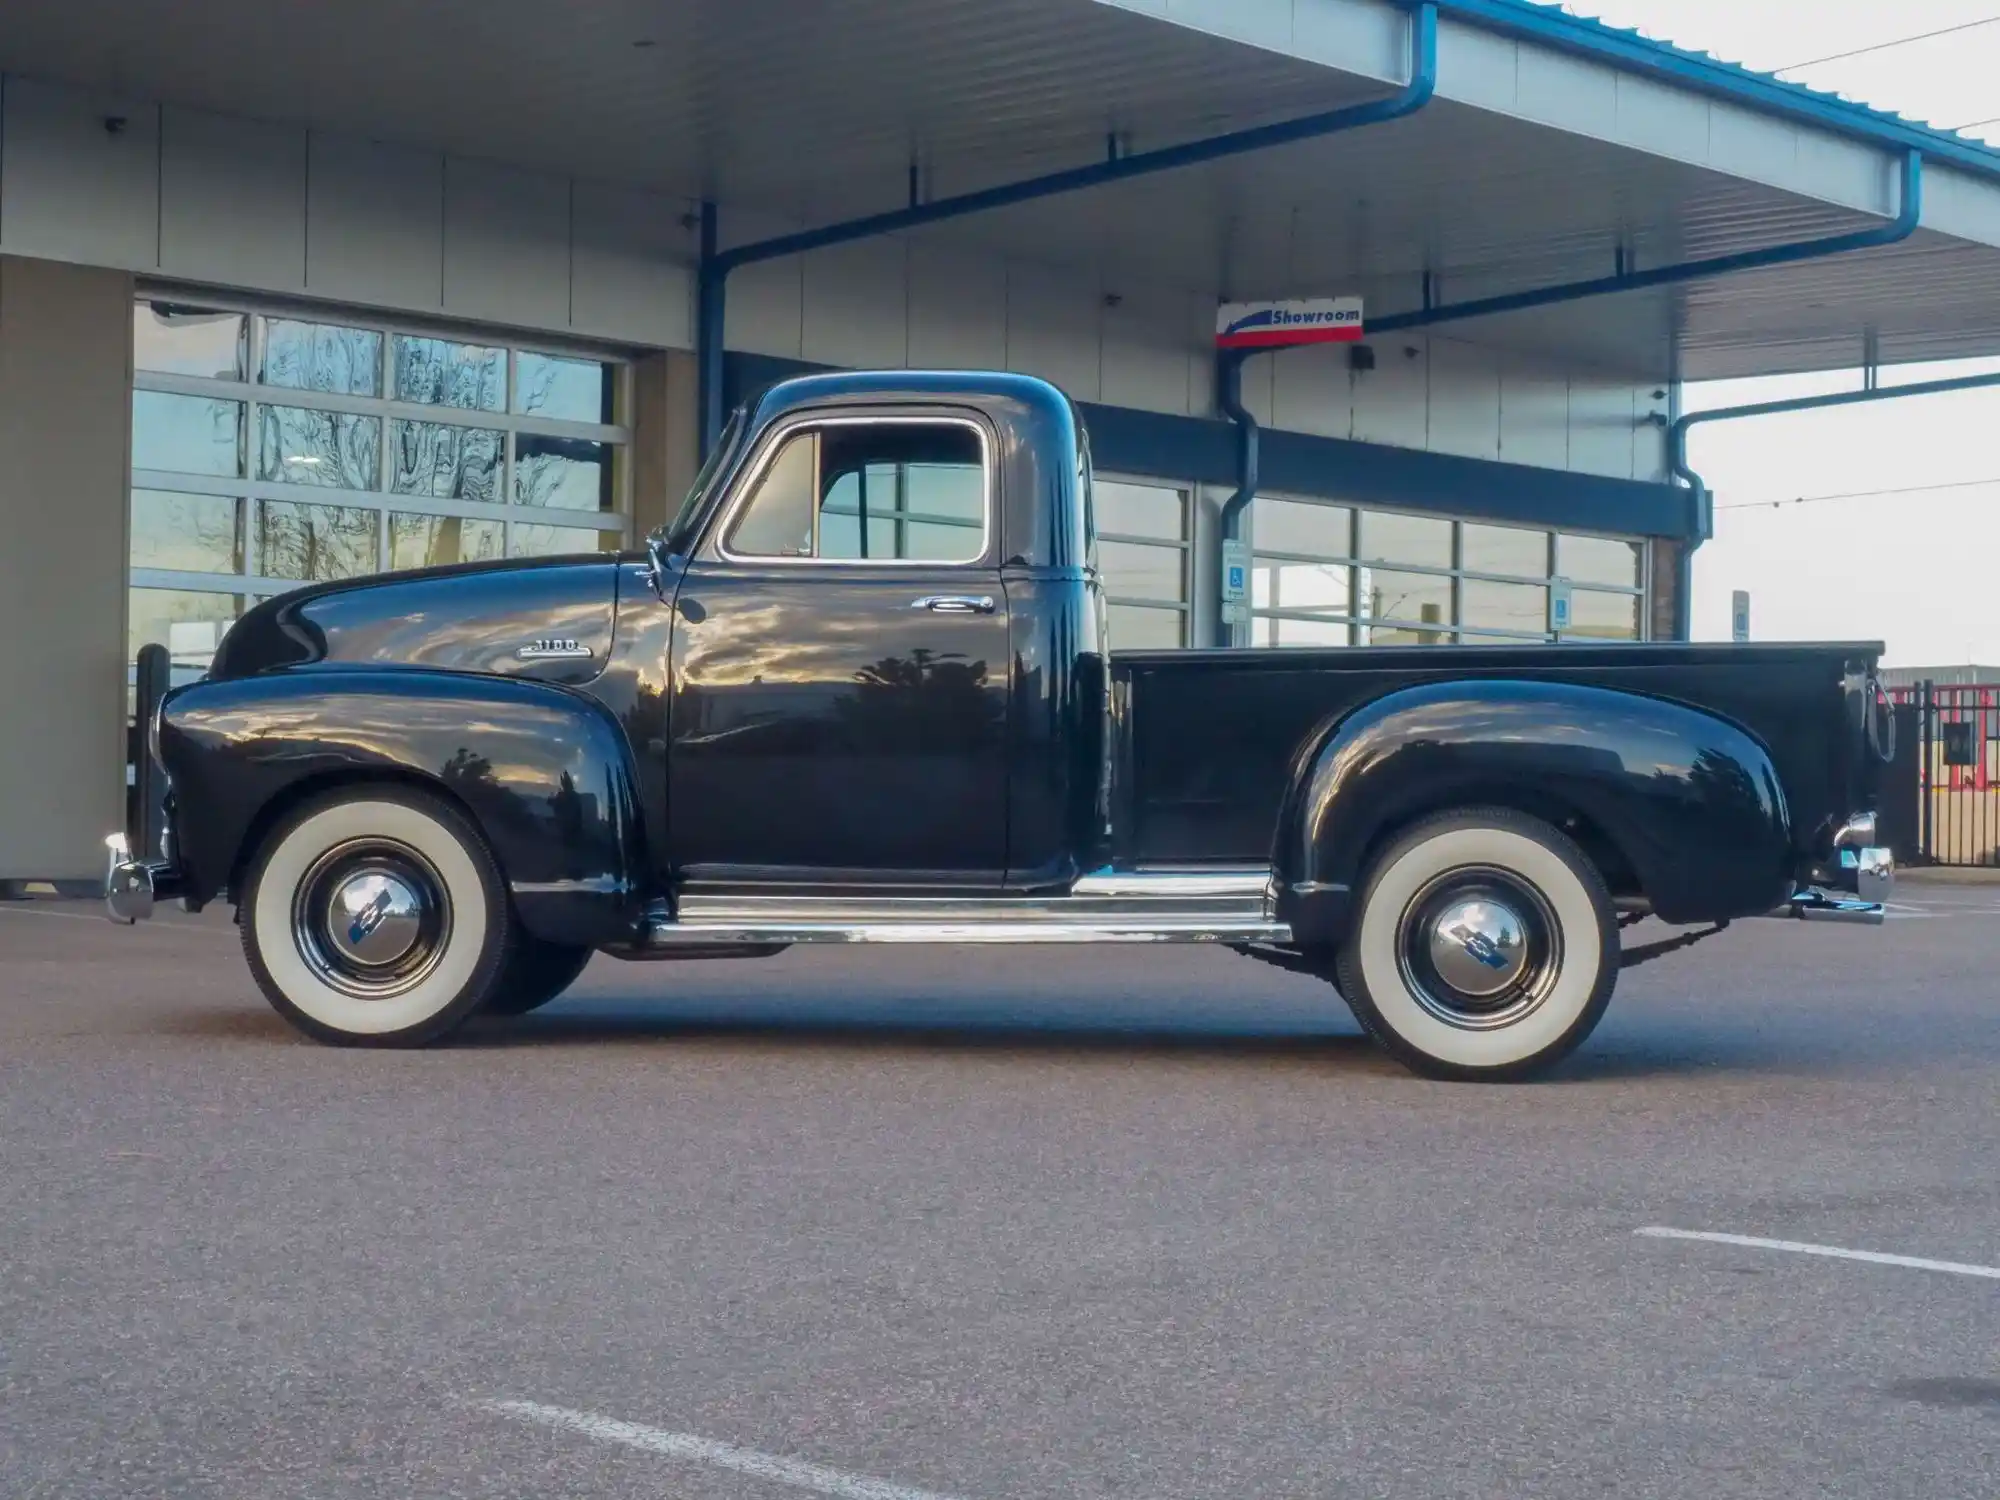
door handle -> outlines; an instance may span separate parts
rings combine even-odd
[[[913,600],[910,607],[940,613],[994,613],[995,601],[990,595],[977,596],[959,595],[929,595]]]

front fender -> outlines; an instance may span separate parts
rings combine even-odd
[[[596,945],[624,937],[635,919],[643,870],[641,821],[629,745],[610,711],[584,694],[545,682],[405,668],[361,669],[317,668],[198,683],[170,695],[160,712],[159,753],[173,789],[175,851],[189,898],[202,903],[236,886],[271,820],[301,795],[349,779],[393,779],[433,786],[462,803],[489,840],[505,875],[522,922],[535,935],[555,942]]]
[[[1482,680],[1425,684],[1385,695],[1330,725],[1302,757],[1281,815],[1276,851],[1281,912],[1305,942],[1335,942],[1345,935],[1352,900],[1368,859],[1385,836],[1434,810],[1491,802],[1588,820],[1614,846],[1661,918],[1681,924],[1769,912],[1791,892],[1791,823],[1778,775],[1764,747],[1741,728],[1684,705],[1610,689],[1542,681]]]

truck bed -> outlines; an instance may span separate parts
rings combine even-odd
[[[1131,865],[1257,864],[1269,859],[1280,802],[1297,758],[1344,714],[1386,693],[1440,679],[1476,678],[1566,682],[1631,691],[1692,706],[1736,723],[1765,743],[1789,793],[1801,856],[1820,853],[1811,845],[1831,835],[1829,821],[1864,803],[1868,773],[1849,725],[1843,684],[1851,669],[1870,673],[1883,648],[1879,643],[1744,644],[1568,643],[1560,645],[1193,650],[1114,652],[1111,659],[1118,706],[1120,802],[1113,822],[1122,832],[1116,858]]]

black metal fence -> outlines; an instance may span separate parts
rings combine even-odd
[[[1926,682],[1890,691],[1897,719],[1897,756],[1890,769],[1880,812],[1887,836],[1901,861],[1952,866],[2000,866],[2000,687],[1945,685]]]

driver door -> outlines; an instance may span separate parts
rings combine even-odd
[[[734,884],[1001,887],[1006,864],[1009,664],[1007,606],[1000,576],[990,433],[967,416],[901,414],[782,423],[767,438],[680,581],[673,645],[674,702],[668,766],[671,845],[685,878]]]

